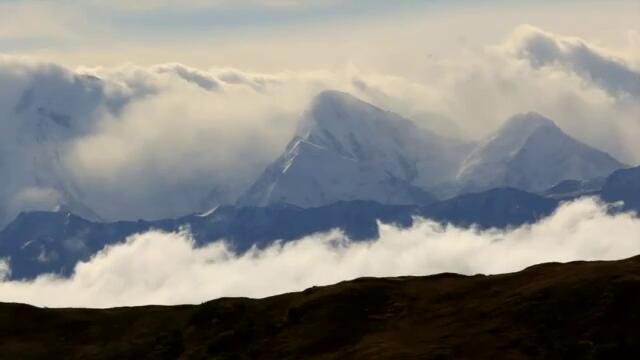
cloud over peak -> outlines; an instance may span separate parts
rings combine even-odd
[[[640,98],[640,70],[632,68],[626,61],[592,45],[578,38],[559,36],[529,25],[524,25],[517,28],[513,33],[508,44],[517,56],[528,61],[535,68],[547,66],[558,66],[564,69],[575,73],[585,80],[595,84],[613,96],[618,98],[631,97],[635,99]]]

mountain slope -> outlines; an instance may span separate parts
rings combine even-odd
[[[550,120],[538,114],[530,113],[514,116],[494,134],[480,144],[463,163],[456,178],[464,190],[480,190],[498,187],[512,187],[535,192],[544,191],[565,180],[587,180],[607,176],[616,170],[625,166],[607,154],[590,147],[568,136]]]
[[[633,359],[640,353],[640,307],[640,257],[619,261],[537,265],[517,273],[492,276],[443,274],[424,277],[408,277],[381,279],[367,278],[261,299],[225,298],[198,305],[164,307],[154,306],[98,310],[78,309],[42,309],[20,304],[0,304],[0,353],[7,358],[33,359],[48,358],[86,359],[144,358],[163,359],[187,358],[192,359],[325,359],[329,358],[386,359],[409,358],[442,359]]]
[[[317,96],[303,117],[296,135],[280,158],[273,163],[240,200],[238,204],[260,206],[282,202],[304,207],[320,206],[343,200],[373,200],[387,204],[422,204],[433,201],[432,197],[423,190],[429,186],[449,180],[468,149],[465,144],[440,137],[395,114],[380,109],[344,93],[333,91],[325,91]]]
[[[585,180],[565,180],[546,190],[542,194],[543,196],[560,200],[569,200],[585,196],[598,195],[604,185],[607,178],[595,178],[597,179]]]
[[[601,191],[601,197],[608,202],[616,202],[620,201],[624,202],[624,209],[640,212],[640,167],[636,167],[634,168],[618,170],[606,179],[605,183]]]
[[[531,223],[549,215],[557,208],[559,203],[555,200],[512,188],[500,188],[478,193],[469,193],[425,207],[420,211],[420,216],[445,223],[450,223],[465,227],[474,226],[481,228],[504,228]]]

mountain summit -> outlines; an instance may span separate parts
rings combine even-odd
[[[372,200],[387,204],[422,204],[434,200],[423,189],[452,177],[467,149],[461,143],[443,138],[417,126],[412,122],[398,115],[381,109],[345,93],[336,91],[325,91],[316,96],[303,116],[296,135],[283,153],[239,200],[239,204],[263,206],[281,201],[303,207],[323,206],[341,200]]]
[[[481,190],[499,187],[513,187],[530,191],[543,191],[565,180],[586,180],[605,176],[625,166],[609,155],[580,142],[566,134],[551,120],[537,113],[527,113],[513,116],[495,133],[482,142],[466,159],[458,172],[457,179],[466,190]]]

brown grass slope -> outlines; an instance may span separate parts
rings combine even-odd
[[[639,358],[640,352],[640,257],[620,261],[538,265],[517,273],[494,276],[465,276],[446,274],[433,276],[380,279],[367,278],[263,299],[225,298],[194,306],[118,308],[103,310],[68,309],[43,309],[17,304],[0,304],[0,359],[281,359],[417,358],[426,359],[592,359]]]

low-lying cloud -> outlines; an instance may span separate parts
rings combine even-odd
[[[605,206],[592,199],[583,199],[563,205],[554,215],[533,225],[505,231],[479,231],[439,225],[427,220],[417,221],[412,228],[402,229],[382,224],[380,239],[372,242],[351,242],[338,232],[314,235],[292,242],[274,245],[263,250],[255,250],[243,255],[235,255],[221,241],[202,248],[196,248],[188,232],[176,233],[151,232],[130,237],[125,243],[107,248],[88,262],[79,264],[70,280],[44,275],[31,282],[0,281],[0,301],[20,302],[53,307],[105,307],[131,305],[196,303],[224,296],[262,297],[365,276],[427,275],[443,272],[496,274],[517,271],[534,264],[556,261],[621,259],[640,253],[640,220],[633,214],[608,215]],[[0,274],[7,271],[0,262]]]

